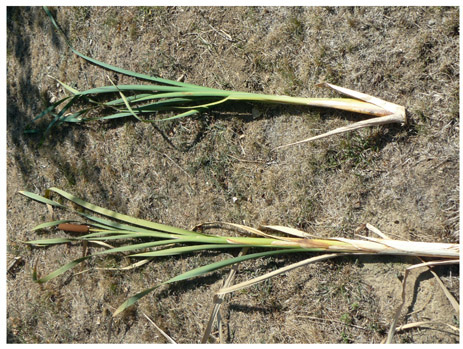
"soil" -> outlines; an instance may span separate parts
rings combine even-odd
[[[50,9],[75,48],[90,57],[133,71],[215,88],[306,97],[338,97],[336,93],[314,86],[322,80],[363,92],[406,107],[409,124],[375,127],[274,151],[275,147],[309,137],[365,117],[329,109],[232,102],[196,117],[149,125],[130,118],[124,120],[60,125],[41,143],[41,135],[25,133],[35,115],[68,93],[50,76],[81,90],[109,84],[108,77],[120,84],[141,82],[92,65],[73,54],[40,7],[7,7],[7,247],[7,342],[12,343],[163,343],[167,341],[147,319],[145,314],[178,343],[199,343],[213,305],[213,295],[228,274],[225,270],[155,291],[119,317],[112,318],[112,312],[131,295],[179,273],[230,254],[207,253],[162,259],[130,271],[69,272],[40,286],[32,281],[34,266],[42,276],[83,254],[80,245],[62,245],[46,248],[29,247],[23,241],[59,234],[54,230],[32,231],[33,227],[48,220],[47,208],[18,194],[21,189],[43,195],[46,189],[55,186],[93,203],[129,215],[188,229],[202,222],[225,221],[256,227],[262,224],[284,225],[324,237],[339,236],[353,238],[357,228],[367,222],[395,239],[459,243],[459,9],[455,7],[62,7]],[[406,268],[419,262],[418,258],[353,256],[312,264],[228,296],[222,307],[222,341],[228,343],[379,343],[384,340],[401,297],[401,282]],[[434,277],[424,268],[410,273],[405,304],[398,325],[431,320],[431,324],[398,332],[393,339],[397,343],[458,343],[460,336],[447,325],[459,327],[459,318]],[[250,261],[240,265],[236,283],[309,257],[309,253]],[[448,290],[459,300],[459,266],[435,268]],[[33,126],[44,130],[51,119],[43,118]],[[110,265],[118,261],[109,259],[101,262]]]

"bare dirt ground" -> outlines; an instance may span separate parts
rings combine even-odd
[[[42,194],[48,187],[56,186],[94,203],[123,213],[188,229],[204,221],[224,221],[250,225],[275,224],[293,227],[324,237],[334,236],[353,237],[356,227],[368,222],[393,237],[418,241],[459,242],[459,9],[450,7],[320,8],[265,7],[55,8],[53,12],[77,50],[99,60],[134,71],[217,88],[297,96],[330,97],[336,94],[313,86],[323,80],[383,98],[406,107],[410,123],[365,130],[271,152],[274,147],[320,133],[362,118],[358,115],[315,108],[232,103],[202,116],[153,126],[131,120],[59,127],[39,146],[40,137],[23,133],[27,125],[49,102],[66,94],[48,74],[81,90],[109,84],[106,71],[85,62],[70,51],[41,8],[14,7],[7,10],[7,264],[17,261],[7,273],[7,341],[13,343],[162,343],[166,341],[144,316],[144,312],[178,343],[199,343],[211,310],[213,292],[219,289],[226,271],[167,287],[146,297],[122,316],[111,320],[111,314],[128,296],[189,268],[222,258],[218,253],[164,259],[132,271],[68,273],[41,286],[31,281],[34,262],[42,276],[82,254],[82,247],[73,245],[44,249],[28,247],[21,242],[43,236],[45,232],[31,232],[32,227],[47,220],[47,208],[16,194],[20,189]],[[313,264],[229,296],[223,306],[224,335],[227,343],[380,343],[385,337],[399,300],[404,269],[418,260],[408,257],[352,257]],[[459,318],[430,273],[420,270],[411,274],[406,302],[399,324],[421,321],[436,321],[430,325],[405,331],[394,336],[397,343],[459,343],[459,335],[444,324],[459,326]],[[241,264],[237,282],[308,257],[296,254]],[[459,270],[457,266],[436,269],[448,289],[459,299]],[[108,73],[117,83],[131,83],[133,79]]]

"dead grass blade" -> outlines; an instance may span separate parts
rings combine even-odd
[[[350,125],[338,128],[322,134],[315,136],[299,141],[279,146],[273,149],[276,150],[281,149],[287,147],[305,143],[313,141],[331,136],[348,132],[364,128],[384,125],[394,123],[404,124],[405,120],[403,115],[399,114],[393,114],[391,115],[383,116],[365,120],[359,121]]]
[[[430,324],[431,325],[441,325],[446,326],[457,334],[459,333],[459,328],[458,328],[447,323],[440,322],[434,321],[419,321],[421,322],[416,322],[402,325],[395,328],[395,332],[401,332],[409,329],[422,327],[431,328]],[[387,337],[380,343],[383,344],[389,344],[387,341]]]
[[[240,224],[225,222],[207,222],[196,226],[193,230],[214,229],[221,229],[233,231],[246,235],[255,235],[268,238],[275,239],[280,239],[284,240],[283,238],[264,233],[261,230],[246,226]]]
[[[217,319],[217,323],[219,332],[219,339],[222,333],[221,329],[220,312],[220,308],[223,302],[225,295],[214,295],[213,301],[214,305],[207,325],[202,338],[201,343],[207,343],[210,337],[212,330],[213,325],[215,320]],[[231,286],[235,278],[236,274],[238,270],[238,266],[236,263],[231,269],[227,278],[224,282],[223,287],[227,287]],[[239,256],[246,254],[249,248],[245,248],[240,252]],[[222,339],[220,339],[220,342],[223,343]]]
[[[402,282],[402,287],[401,302],[394,315],[392,323],[391,323],[386,342],[388,344],[392,343],[393,339],[397,326],[396,326],[406,299],[406,283],[408,275],[411,270],[423,267],[427,267],[435,265],[442,265],[457,264],[460,262],[457,260],[445,260],[443,261],[438,261],[428,262],[417,264],[407,268],[405,271]]]
[[[151,319],[143,312],[142,313],[147,320],[154,326],[169,343],[173,344],[177,344],[171,337],[164,332],[161,328],[157,326],[155,322]]]
[[[313,235],[294,228],[281,226],[273,225],[264,225],[260,227],[262,228],[260,229],[266,229],[281,232],[289,235],[298,237],[303,238],[307,238],[316,237]]]
[[[454,309],[458,316],[460,313],[460,307],[458,302],[445,285],[437,274],[431,267],[432,265],[436,265],[437,264],[433,264],[431,265],[427,265],[428,269],[432,274],[438,283],[444,293]],[[424,263],[425,263],[423,259],[421,257],[420,260]]]
[[[403,325],[396,328],[395,331],[398,332],[412,328],[421,327],[428,327],[428,325],[438,324],[447,326],[448,327],[452,330],[458,333],[460,329],[456,327],[446,323],[431,321],[422,321],[420,322],[416,322]]]
[[[369,231],[374,233],[378,235],[382,238],[386,240],[392,240],[392,239],[382,232],[377,228],[368,223],[366,223],[365,226]]]
[[[322,255],[314,257],[292,264],[271,272],[255,278],[232,286],[226,287],[221,288],[215,295],[223,295],[243,289],[264,281],[268,279],[289,271],[303,266],[312,263],[341,256],[348,255],[344,253],[336,253],[334,254]]]

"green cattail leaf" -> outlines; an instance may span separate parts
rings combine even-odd
[[[71,269],[82,262],[94,256],[87,256],[85,257],[79,258],[71,262],[56,270],[44,277],[37,280],[35,280],[39,283],[44,283],[62,274]]]
[[[112,229],[119,230],[126,234],[142,234],[147,237],[166,238],[175,238],[183,236],[179,234],[160,232],[162,231],[148,229],[136,226],[127,225],[117,222],[112,221],[97,217],[81,212],[76,211],[76,213],[92,221],[97,222],[92,224],[94,226],[99,226],[105,229]]]
[[[287,250],[269,251],[240,256],[209,264],[208,265],[196,268],[172,278],[162,283],[151,288],[149,288],[131,297],[118,307],[113,314],[113,317],[117,315],[157,288],[163,285],[200,276],[207,273],[238,263],[240,263],[247,260],[265,257],[277,254],[279,255],[287,253],[304,252],[304,249],[285,249]]]
[[[84,109],[67,116],[61,118],[60,122],[72,122],[77,123],[82,122],[83,119],[79,117],[82,115],[86,113],[92,109],[88,108],[88,109]]]
[[[203,104],[199,105],[190,106],[186,107],[178,107],[181,108],[203,108],[207,108],[211,106],[221,104],[229,100],[229,96],[228,96],[224,98],[219,100]]]
[[[122,252],[133,251],[133,250],[149,248],[159,246],[170,244],[178,244],[186,242],[188,242],[188,239],[184,239],[180,238],[182,239],[173,239],[157,241],[144,243],[136,244],[129,245],[115,248],[106,250],[101,252],[96,253],[99,254],[107,254],[111,253]]]
[[[54,245],[66,243],[74,241],[76,241],[76,239],[68,238],[52,238],[50,239],[46,239],[36,240],[26,241],[27,244],[44,246],[45,245]]]
[[[149,252],[132,255],[130,257],[151,257],[166,256],[170,256],[198,251],[205,250],[209,250],[229,248],[241,248],[249,245],[227,244],[204,244],[202,245],[187,246],[181,247],[177,247],[166,249]]]
[[[116,113],[104,116],[98,117],[87,118],[81,119],[82,122],[91,121],[98,121],[109,120],[127,117],[133,115],[129,112],[119,112],[121,113]]]
[[[78,237],[81,239],[92,239],[100,237],[105,238],[107,238],[116,237],[129,235],[124,231],[97,231],[99,232],[95,232]]]
[[[45,116],[51,112],[56,109],[56,107],[65,101],[71,98],[71,97],[68,96],[55,102],[48,107],[33,119],[33,121],[35,121]]]
[[[126,97],[129,102],[133,103],[142,102],[140,101],[150,100],[154,98],[156,98],[151,96],[156,96],[156,94],[135,94],[137,95],[128,96]],[[105,102],[104,105],[109,106],[113,106],[121,105],[125,104],[122,98],[118,98],[108,102]]]
[[[54,201],[43,197],[39,195],[35,194],[31,192],[25,191],[19,191],[20,194],[30,198],[41,203],[48,204],[57,207],[65,208],[66,207]]]
[[[296,249],[290,249],[276,250],[254,253],[255,254],[244,255],[220,261],[204,266],[196,268],[166,281],[164,284],[175,282],[188,279],[194,277],[200,276],[206,273],[220,269],[233,264],[240,263],[247,260],[254,259],[276,255],[282,255],[288,253],[306,252],[306,250],[301,248]]]
[[[56,81],[64,88],[70,92],[74,95],[76,95],[80,93],[80,91],[76,89],[75,89],[59,80],[55,78],[50,76],[50,77]]]
[[[114,235],[104,236],[97,237],[86,237],[82,239],[96,241],[117,240],[132,240],[141,237],[143,237],[143,235],[127,234],[118,234]]]
[[[170,110],[171,108],[170,106],[173,104],[175,108],[180,108],[177,104],[183,104],[190,103],[194,101],[194,99],[181,97],[172,97],[174,98],[164,99],[151,103],[143,104],[145,105],[136,106],[137,111],[140,112],[149,113],[154,111],[163,110]],[[164,97],[157,98],[158,95],[153,95],[157,97],[148,99],[151,100],[156,99],[160,99]],[[174,93],[168,95],[179,95]],[[135,101],[131,103],[139,102],[140,101]],[[148,100],[147,98],[143,100]],[[163,94],[166,95],[168,94]]]
[[[162,285],[157,285],[157,286],[150,288],[146,289],[143,291],[129,298],[123,303],[119,306],[113,314],[114,317],[129,307],[135,304],[137,301],[153,291],[157,288],[161,286]]]
[[[141,120],[132,109],[129,102],[123,93],[114,83],[110,78],[110,81],[115,88],[117,88],[120,95],[124,103],[131,115],[135,117],[137,120],[142,121],[142,118]]]
[[[73,195],[62,190],[57,188],[50,188],[50,190],[64,197],[72,202],[89,210],[114,219],[140,226],[150,229],[182,235],[198,235],[198,233],[193,232],[179,228],[174,227],[152,222],[142,219],[135,218],[130,216],[118,213],[87,202],[83,200],[78,198]]]
[[[60,124],[59,123],[63,122],[63,117],[65,112],[74,104],[77,99],[77,97],[76,96],[72,96],[70,100],[61,110],[50,123],[44,133],[45,135],[49,133],[52,128],[55,124],[56,123]]]
[[[121,118],[130,116],[134,116],[134,113],[152,113],[158,111],[169,110],[168,106],[171,104],[187,102],[191,101],[190,99],[182,98],[173,98],[168,100],[164,100],[159,102],[148,104],[138,107],[136,107],[136,112],[135,112],[132,107],[132,111],[123,111],[116,113],[99,117],[92,118],[78,119],[77,118],[78,122],[84,121],[88,121],[107,120]],[[191,110],[171,117],[163,118],[165,119],[153,120],[143,119],[137,115],[136,118],[143,122],[155,122],[172,120],[184,117],[194,115],[200,112],[197,110]],[[178,106],[174,106],[171,108],[181,108]]]
[[[146,94],[144,95],[132,96],[138,98],[130,98],[131,96],[126,96],[127,100],[131,103],[138,103],[142,102],[156,100],[160,100],[154,103],[146,104],[141,106],[137,106],[137,109],[142,110],[151,110],[155,107],[159,107],[177,103],[188,103],[197,100],[190,97],[186,97],[184,93],[179,93],[174,92],[170,93]],[[122,99],[116,99],[104,104],[108,106],[119,105],[124,104]]]
[[[199,113],[199,111],[197,110],[191,110],[184,113],[183,113],[170,117],[159,120],[160,121],[168,121],[184,117],[194,115]]]
[[[54,26],[63,36],[67,44],[72,51],[79,56],[84,59],[92,63],[102,67],[106,69],[126,75],[149,81],[181,87],[186,87],[195,89],[199,88],[201,89],[214,90],[216,89],[202,87],[195,85],[190,84],[172,80],[164,79],[134,72],[117,67],[111,65],[97,60],[84,55],[75,49],[73,47],[63,31],[56,22],[53,16],[47,7],[43,7],[44,10],[49,17],[51,21]]]
[[[32,231],[33,231],[46,228],[51,227],[64,223],[68,223],[74,221],[72,220],[55,220],[57,221],[53,221],[40,224],[33,228]]]
[[[158,91],[163,92],[182,92],[188,95],[189,89],[184,87],[169,86],[161,85],[116,85],[112,86],[108,85],[109,86],[104,86],[98,87],[83,91],[78,94],[82,96],[94,94],[117,93],[121,91],[145,91],[154,92]]]

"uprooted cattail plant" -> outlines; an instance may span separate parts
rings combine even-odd
[[[118,307],[114,314],[119,314],[143,297],[163,285],[200,276],[207,273],[238,264],[244,261],[273,256],[279,256],[292,253],[306,253],[317,252],[316,256],[280,269],[243,283],[231,285],[232,277],[216,295],[216,300],[221,299],[224,294],[241,289],[300,266],[327,259],[349,255],[398,255],[422,257],[431,257],[451,263],[458,263],[459,255],[459,245],[450,243],[417,242],[393,240],[372,228],[380,237],[361,237],[361,239],[331,238],[318,238],[296,229],[278,226],[264,226],[261,230],[233,223],[205,223],[192,230],[188,230],[152,222],[122,214],[94,205],[58,188],[50,188],[44,197],[24,190],[19,193],[48,206],[50,210],[61,209],[69,211],[76,215],[76,220],[55,220],[38,225],[33,230],[55,227],[67,231],[73,232],[72,236],[27,241],[28,245],[45,246],[76,242],[95,243],[103,249],[91,255],[85,255],[42,277],[38,277],[34,269],[34,279],[39,283],[44,283],[68,271],[77,265],[91,258],[104,256],[110,254],[129,253],[128,257],[142,260],[120,269],[129,269],[138,267],[160,256],[173,256],[203,251],[226,250],[238,249],[242,252],[237,256],[201,266],[175,276],[134,295]],[[227,236],[206,234],[205,230],[212,227],[242,232],[249,236]],[[60,200],[66,199],[72,205],[67,205],[51,199],[52,194],[59,194]],[[221,302],[217,302],[214,314],[218,311]],[[202,340],[207,342],[208,332]]]
[[[380,99],[366,94],[324,82],[318,85],[333,89],[352,98],[309,98],[261,94],[235,91],[230,91],[200,86],[182,82],[155,77],[130,71],[110,65],[84,55],[72,47],[65,36],[68,45],[75,54],[89,62],[115,72],[150,82],[155,84],[131,85],[116,85],[110,80],[110,85],[80,91],[63,82],[57,81],[71,94],[53,103],[35,118],[34,121],[50,114],[53,118],[45,132],[48,133],[52,127],[65,123],[80,123],[97,120],[104,120],[131,117],[143,122],[157,122],[177,119],[202,113],[217,105],[230,101],[243,101],[313,106],[339,109],[374,116],[370,119],[360,121],[344,127],[294,143],[280,146],[276,149],[366,127],[395,123],[406,124],[406,113],[404,107]],[[44,8],[55,28],[63,33],[48,9]],[[161,115],[166,112],[171,113],[168,117],[147,118],[150,114]],[[73,107],[83,102],[84,108],[70,112]],[[27,132],[38,132],[30,128]]]

